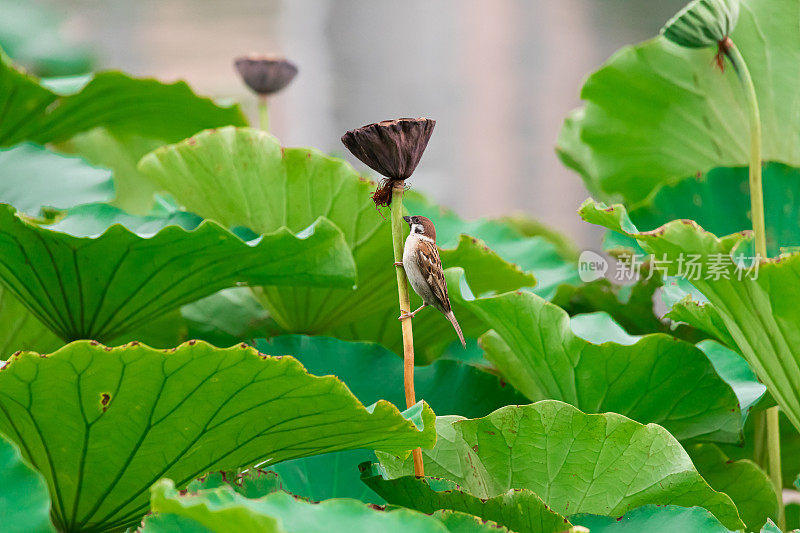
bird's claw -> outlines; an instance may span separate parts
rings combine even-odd
[[[408,318],[412,318],[413,320],[414,314],[415,313],[402,313],[398,318],[398,320],[402,320]]]
[[[394,266],[403,266],[403,263],[401,262],[394,262]]]

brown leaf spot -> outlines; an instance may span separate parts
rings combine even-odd
[[[101,393],[100,404],[101,402],[101,407],[103,412],[107,412],[106,411],[111,400],[111,395],[108,393]]]

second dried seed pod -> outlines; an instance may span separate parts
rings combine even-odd
[[[284,58],[276,56],[266,56],[250,55],[235,59],[235,67],[248,87],[261,96],[266,96],[276,93],[288,85],[294,78],[298,72],[297,66]]]

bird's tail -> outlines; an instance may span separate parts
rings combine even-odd
[[[466,344],[459,324],[452,310],[445,315],[452,324],[464,348],[466,348]]]

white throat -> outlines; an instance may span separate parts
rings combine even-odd
[[[434,239],[422,234],[413,232],[409,234],[409,238],[413,238],[433,243],[435,242]]]

